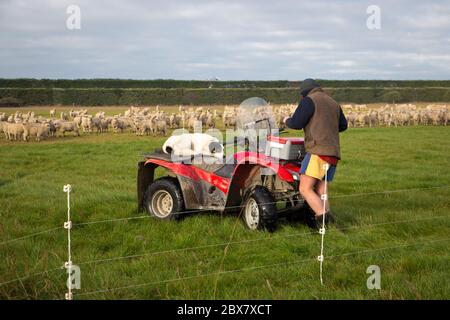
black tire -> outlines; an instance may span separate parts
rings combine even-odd
[[[143,205],[145,209],[151,216],[160,220],[178,220],[182,218],[184,209],[184,203],[182,193],[177,179],[170,177],[164,177],[154,181],[154,182],[149,185],[145,193],[144,198]],[[167,205],[170,203],[171,201],[171,205]],[[161,205],[157,204],[161,203]]]
[[[262,230],[266,229],[270,232],[274,232],[276,230],[277,220],[277,210],[275,200],[271,193],[267,188],[260,186],[256,186],[250,193],[246,198],[244,202],[243,211],[243,218],[246,225],[249,229],[256,230]],[[256,209],[255,204],[258,210],[257,217],[251,213],[250,206]]]

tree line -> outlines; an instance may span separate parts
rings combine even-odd
[[[299,88],[301,81],[289,81],[285,80],[269,81],[253,81],[247,80],[235,81],[195,80],[181,80],[163,79],[145,80],[123,79],[38,79],[28,78],[12,79],[0,78],[0,88],[85,88],[137,89],[146,88],[181,89],[222,88],[228,89],[235,88]],[[408,87],[412,88],[435,87],[445,87],[450,88],[450,80],[334,80],[318,79],[318,81],[323,87],[332,88],[387,88]]]
[[[173,105],[238,104],[247,98],[257,96],[265,99],[273,104],[295,103],[300,100],[299,88],[181,88],[174,88],[170,89],[160,88],[48,88],[0,88],[0,106],[43,105],[73,105],[90,106],[113,105]],[[450,87],[349,87],[335,88],[324,87],[326,91],[336,100],[341,103],[381,103],[430,102],[450,102]]]

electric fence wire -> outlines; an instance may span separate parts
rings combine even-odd
[[[308,258],[289,262],[284,262],[257,266],[238,269],[226,270],[220,272],[208,273],[198,275],[174,278],[158,281],[144,283],[111,288],[79,293],[75,296],[84,296],[103,293],[106,293],[119,290],[132,289],[147,286],[170,283],[212,276],[256,270],[277,267],[277,268],[300,264],[305,262],[316,261],[318,258]],[[425,242],[419,241],[414,243],[378,248],[348,252],[343,254],[328,256],[327,259],[333,259],[355,255],[376,252],[420,245],[428,245],[434,243],[449,241],[450,238],[446,238],[442,239],[437,239]]]
[[[269,240],[280,238],[286,238],[316,234],[316,232],[309,232],[305,233],[297,233],[285,235],[276,235],[276,236],[219,243],[167,250],[157,251],[140,254],[131,255],[116,257],[101,259],[97,259],[79,262],[78,265],[83,265],[95,263],[109,262],[114,261],[156,255],[185,251],[194,250],[246,243]],[[343,195],[339,195],[329,198],[339,198],[360,196],[386,194],[402,192],[449,188],[449,185],[431,187],[390,190],[377,192],[361,193]],[[448,218],[450,216],[437,216],[410,220],[403,220],[390,222],[386,222],[364,225],[352,226],[340,228],[340,230],[345,230],[392,224],[403,223],[436,219]],[[26,275],[0,283],[0,287],[13,282],[24,280],[31,277],[48,274],[55,271],[64,269],[64,266],[60,266],[40,272],[38,272]],[[16,238],[7,240],[0,243],[2,245],[11,243],[65,228],[60,226],[33,233]],[[138,216],[123,218],[102,220],[73,224],[71,226],[76,226],[110,222],[146,218],[150,216]],[[210,211],[212,210],[195,210],[191,213],[197,212]],[[241,208],[244,206],[234,206],[237,208]]]
[[[77,263],[78,266],[91,264],[95,264],[135,258],[141,258],[147,256],[151,256],[167,254],[171,253],[204,249],[216,247],[221,247],[229,245],[247,244],[248,243],[287,238],[312,235],[317,234],[315,230],[314,232],[295,233],[284,235],[278,235],[267,237],[261,237],[253,239],[249,239],[243,240],[210,244],[188,247],[172,249],[169,250],[155,251],[139,254],[130,255],[115,257],[82,261]],[[406,223],[410,223],[429,220],[445,219],[450,217],[450,215],[444,215],[440,216],[436,216],[416,219],[403,220],[370,224],[351,226],[340,228],[340,230],[347,230],[380,226],[385,225],[392,225]],[[0,283],[0,287],[7,284],[18,281],[21,281],[31,277],[47,274],[59,270],[63,270],[66,266],[61,266],[39,272],[26,275]]]
[[[339,195],[335,196],[329,197],[329,199],[333,199],[351,197],[365,196],[386,194],[403,192],[414,191],[418,191],[436,189],[442,189],[449,188],[450,186],[444,185],[445,186],[440,186],[420,188],[401,189],[395,190],[389,190],[376,192],[360,193]],[[77,227],[87,225],[104,223],[111,222],[128,221],[126,220],[145,219],[151,217],[148,215],[141,215],[137,216],[119,218],[109,219],[75,223],[72,224],[72,227]],[[10,239],[0,242],[0,245],[3,245],[26,239],[47,233],[49,233],[64,228],[61,226],[59,226],[29,234],[16,238]],[[184,214],[206,212],[214,211],[210,209],[201,209],[199,210],[186,211],[177,214]],[[243,204],[239,206],[226,207],[228,209],[233,209],[242,208]],[[276,203],[283,203],[288,201],[277,201]]]

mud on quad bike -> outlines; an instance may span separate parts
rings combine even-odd
[[[300,164],[305,153],[304,148],[304,142],[302,138],[286,138],[268,134],[263,150],[259,149],[252,151],[246,150],[237,152],[223,161],[214,161],[213,156],[203,155],[204,162],[199,164],[192,161],[190,157],[180,161],[173,162],[171,155],[161,151],[146,155],[143,161],[138,162],[138,171],[137,188],[139,208],[148,212],[151,216],[162,220],[179,219],[186,213],[198,211],[241,212],[247,227],[252,230],[263,229],[274,231],[280,215],[302,215],[309,207],[299,194]],[[271,121],[267,121],[267,114],[262,113],[261,119],[255,119],[255,106],[265,105],[265,101],[258,98],[252,98],[245,101],[251,107],[243,109],[248,113],[251,108],[250,116],[253,120],[241,125],[247,129],[256,127],[261,130],[260,123],[267,122],[272,134]],[[154,180],[154,174],[157,167],[164,167],[168,174],[161,178]],[[246,101],[252,99],[260,99],[255,101]],[[246,118],[241,116],[241,120]]]

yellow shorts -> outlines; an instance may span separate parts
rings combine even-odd
[[[320,180],[325,180],[325,174],[327,173],[327,181],[332,181],[337,167],[333,165],[329,165],[325,160],[321,159],[318,155],[307,153],[301,164],[300,173]],[[323,166],[328,164],[328,172]]]

